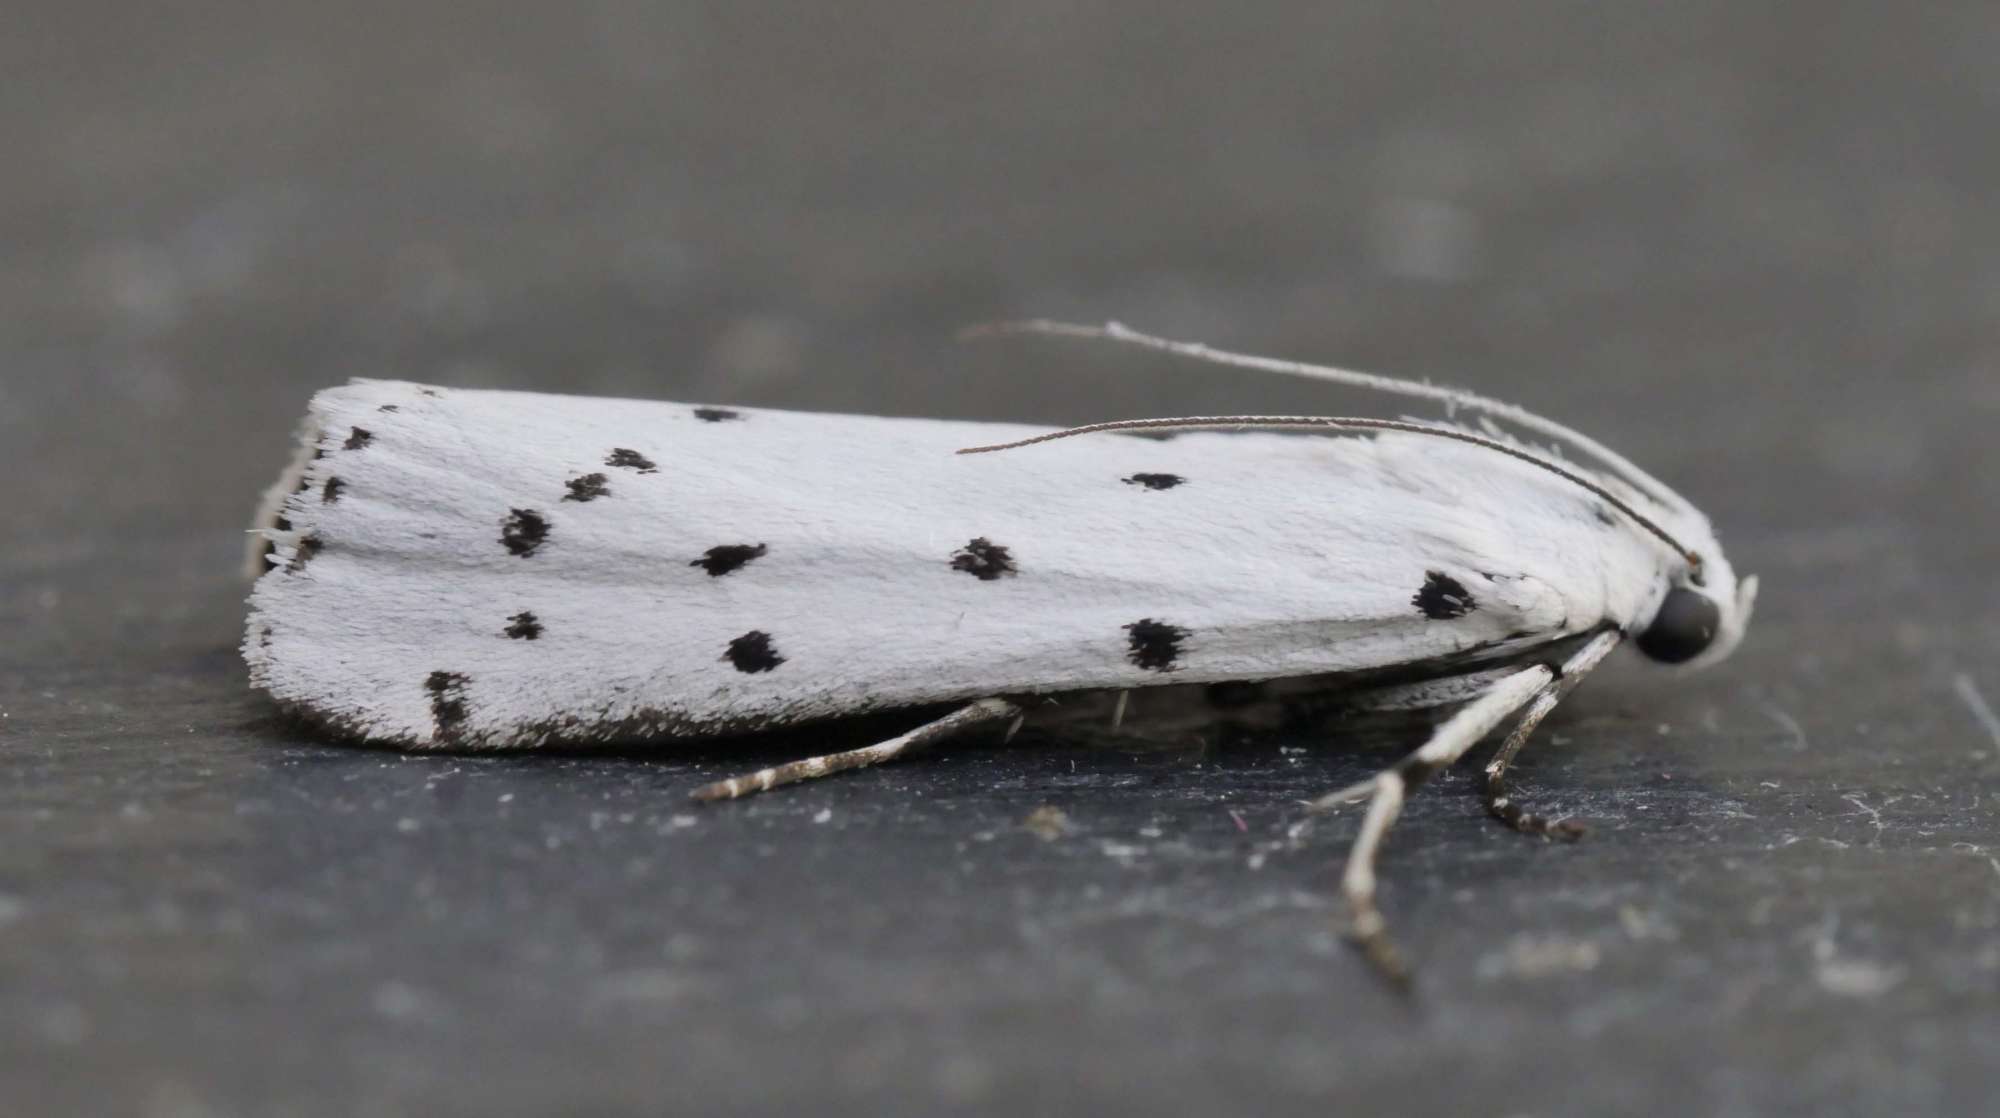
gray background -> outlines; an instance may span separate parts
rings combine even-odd
[[[1989,4],[1012,3],[426,5],[9,5],[0,67],[0,1081],[9,1114],[448,1114],[965,1109],[1012,1114],[1085,1103],[1107,1112],[1397,1109],[1510,1114],[1987,1111],[2000,1077],[2000,749],[1970,697],[2000,701],[1993,433],[2000,411],[2000,210],[1995,210],[2000,18]],[[1146,748],[1046,740],[977,749],[694,814],[682,794],[741,757],[404,758],[318,743],[275,722],[238,661],[241,529],[311,390],[355,375],[889,413],[1062,422],[1214,410],[1400,410],[1381,401],[1070,344],[953,344],[961,324],[1028,313],[1128,321],[1180,337],[1465,383],[1564,418],[1631,454],[1706,507],[1765,594],[1747,646],[1725,669],[1679,680],[1623,658],[1555,717],[1525,762],[1529,791],[1598,825],[1579,847],[1531,842],[1484,821],[1464,772],[1417,797],[1385,860],[1387,909],[1424,969],[1415,999],[1395,999],[1337,939],[1330,891],[1352,815],[1251,870],[1247,860],[1297,816],[1294,801],[1358,777],[1406,743],[1325,738]],[[1071,831],[1046,843],[1019,825],[1039,805],[1065,810]]]

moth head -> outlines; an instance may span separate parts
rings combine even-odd
[[[1648,620],[1639,628],[1635,644],[1649,658],[1662,663],[1702,667],[1727,659],[1742,639],[1754,605],[1759,580],[1754,575],[1738,578],[1704,524],[1693,555],[1700,559],[1673,576]]]

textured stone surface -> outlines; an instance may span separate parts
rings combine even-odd
[[[1085,1101],[1103,1112],[1985,1113],[2000,1065],[2000,745],[1974,708],[2000,702],[1996,425],[2000,418],[2000,220],[1992,130],[2000,20],[1987,5],[1274,4],[1243,12],[1027,1],[999,5],[526,4],[507,17],[343,4],[303,14],[17,4],[0,39],[0,478],[0,1072],[10,1113],[351,1114],[971,1109],[1008,1114]],[[1464,772],[1416,798],[1385,859],[1385,906],[1423,970],[1416,999],[1396,1001],[1336,939],[1330,890],[1354,817],[1247,865],[1296,818],[1296,801],[1361,776],[1396,743],[1259,738],[1206,749],[1053,741],[975,748],[720,809],[692,810],[684,792],[741,760],[727,757],[405,758],[320,744],[273,722],[238,662],[240,529],[311,389],[351,375],[912,414],[1067,422],[1173,412],[1382,409],[1380,401],[1055,343],[953,344],[958,325],[1025,314],[1124,319],[1175,336],[1467,383],[1560,416],[1628,452],[1706,507],[1765,592],[1749,643],[1725,670],[1677,679],[1621,657],[1553,719],[1524,762],[1528,792],[1597,824],[1574,848],[1525,841],[1483,820]]]

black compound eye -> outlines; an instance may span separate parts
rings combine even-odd
[[[1720,609],[1712,599],[1701,593],[1684,587],[1675,587],[1668,592],[1651,624],[1637,638],[1637,646],[1648,657],[1664,663],[1681,663],[1695,658],[1711,645],[1720,627]]]

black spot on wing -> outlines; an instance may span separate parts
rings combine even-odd
[[[644,474],[657,473],[656,464],[638,451],[625,448],[614,448],[607,457],[605,464],[612,467],[631,469]]]
[[[1163,672],[1172,670],[1182,651],[1181,643],[1188,635],[1187,629],[1149,618],[1122,627],[1128,634],[1128,659],[1139,668]]]
[[[544,630],[534,612],[524,611],[509,618],[510,624],[504,631],[505,635],[512,639],[537,640]]]
[[[399,405],[393,404],[384,404],[379,406],[377,410],[384,413],[394,413],[400,410]]]
[[[374,437],[371,431],[358,427],[351,427],[351,434],[343,444],[343,449],[351,451],[365,448],[372,442]]]
[[[993,581],[1005,576],[1012,576],[1018,571],[1007,546],[995,544],[984,536],[970,540],[965,546],[954,553],[951,562],[952,569],[969,573],[984,581]]]
[[[610,494],[607,476],[601,473],[591,473],[565,481],[568,492],[563,501],[587,502]]]
[[[740,672],[751,673],[770,671],[785,662],[785,658],[777,654],[770,635],[758,630],[752,630],[732,640],[723,658],[728,661]]]
[[[299,539],[296,543],[293,556],[286,567],[287,573],[295,573],[301,570],[324,549],[323,539],[315,533]]]
[[[501,541],[508,551],[518,557],[526,557],[533,554],[548,538],[550,529],[548,522],[542,515],[532,509],[511,509],[510,515],[502,522]]]
[[[1412,598],[1412,603],[1424,616],[1433,620],[1451,620],[1463,617],[1477,609],[1477,602],[1467,589],[1455,579],[1438,571],[1428,571],[1423,585]]]
[[[765,555],[768,549],[764,543],[753,545],[742,544],[720,545],[708,549],[702,558],[689,562],[689,566],[702,568],[712,577],[720,577],[738,569],[750,562]]]
[[[738,420],[742,420],[743,416],[739,412],[729,409],[709,407],[698,407],[693,409],[693,413],[697,418],[706,422],[720,422]]]
[[[323,503],[336,503],[346,484],[339,477],[329,477],[322,488],[321,496]]]
[[[1619,521],[1606,506],[1599,504],[1593,504],[1592,509],[1594,516],[1598,522],[1608,527],[1615,527],[1619,526]]]
[[[1138,485],[1150,490],[1164,490],[1173,488],[1184,483],[1186,479],[1178,475],[1166,473],[1136,473],[1122,479],[1126,484]]]
[[[464,722],[468,714],[465,689],[471,680],[463,674],[444,671],[433,671],[426,680],[425,687],[431,697],[431,709],[434,721],[434,736],[441,740],[449,740]]]

